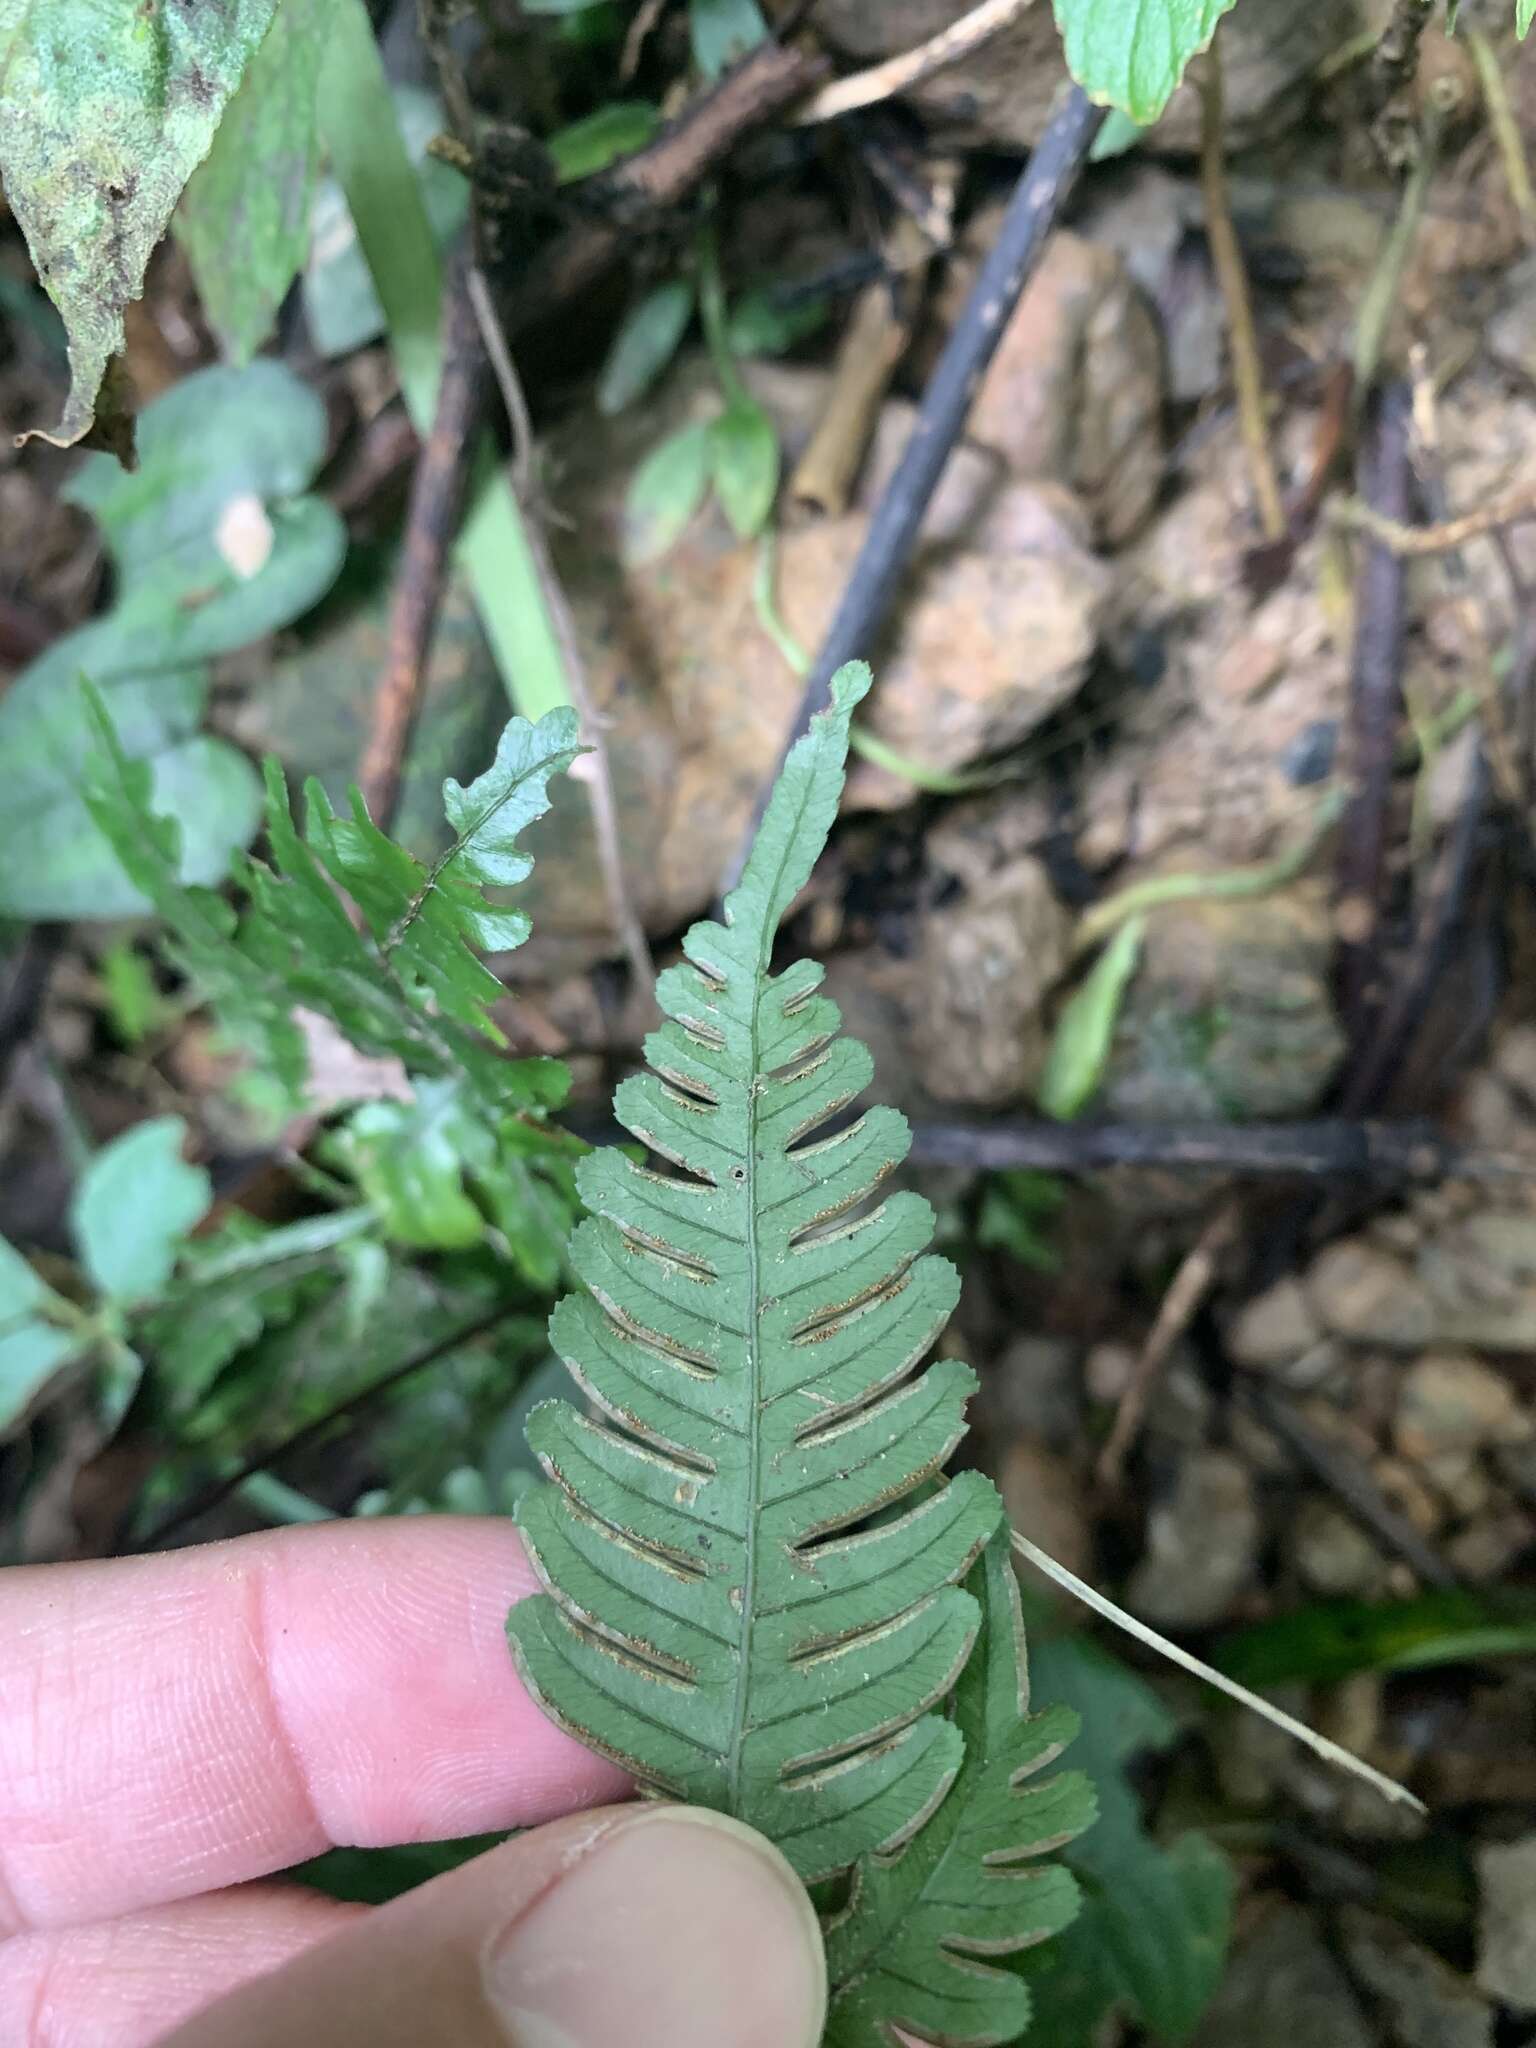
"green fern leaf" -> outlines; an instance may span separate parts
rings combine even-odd
[[[866,1203],[909,1146],[904,1119],[879,1107],[829,1137],[812,1136],[867,1085],[872,1065],[862,1045],[834,1038],[840,1020],[809,961],[769,974],[774,935],[823,847],[841,792],[851,711],[868,687],[868,670],[850,666],[834,682],[834,703],[791,752],[724,922],[696,924],[656,991],[666,1021],[645,1046],[651,1072],[624,1083],[614,1101],[621,1123],[679,1173],[638,1164],[614,1147],[583,1160],[577,1182],[593,1216],[575,1232],[571,1260],[588,1291],[560,1303],[551,1340],[599,1412],[594,1420],[559,1402],[534,1410],[528,1437],[551,1481],[526,1499],[518,1516],[546,1592],[513,1610],[508,1630],[523,1679],[555,1720],[660,1792],[740,1816],[776,1841],[808,1882],[905,1840],[939,1804],[960,1763],[961,1730],[932,1709],[950,1693],[978,1629],[978,1604],[958,1583],[999,1521],[996,1492],[976,1474],[928,1486],[961,1435],[972,1373],[953,1361],[916,1372],[957,1299],[954,1269],[924,1253],[934,1225],[928,1204],[909,1192]]]
[[[1023,1981],[984,1960],[1015,1953],[1061,1930],[1078,1911],[1077,1884],[1064,1868],[1037,1860],[1082,1832],[1095,1817],[1093,1790],[1080,1772],[1064,1773],[1030,1784],[1077,1732],[1077,1716],[1060,1707],[1028,1719],[1028,1686],[1021,1612],[1006,1532],[998,1533],[974,1568],[971,1583],[983,1611],[982,1633],[956,1689],[954,1715],[966,1748],[961,1773],[935,1816],[895,1858],[871,1858],[858,1867],[848,1905],[826,1930],[831,1993],[825,2048],[894,2048],[898,2027],[940,2048],[989,2048],[1018,2039],[1028,2024],[1031,2000]]]
[[[216,893],[180,883],[176,824],[149,811],[148,771],[124,753],[100,696],[90,693],[97,746],[86,801],[129,876],[167,922],[167,951],[216,1012],[222,1026],[295,1095],[307,1080],[309,1055],[294,1010],[316,1012],[362,1053],[400,1058],[411,1078],[448,1079],[468,1088],[471,1106],[482,1116],[549,1107],[562,1100],[567,1077],[557,1061],[506,1061],[489,1006],[504,990],[476,954],[519,946],[529,933],[525,914],[490,905],[484,890],[523,880],[532,863],[514,844],[518,833],[548,808],[547,782],[579,753],[575,713],[560,709],[535,725],[515,717],[503,732],[493,766],[467,789],[450,779],[444,786],[445,809],[457,836],[430,870],[378,830],[355,792],[350,816],[338,816],[317,783],[306,786],[306,829],[296,826],[281,768],[267,762],[265,826],[273,865],[241,857],[232,878],[245,899],[243,917]],[[363,915],[364,929],[356,929],[338,891],[345,891]]]

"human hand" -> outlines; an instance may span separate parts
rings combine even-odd
[[[515,1530],[504,1522],[426,1516],[393,1522],[330,1524],[124,1561],[16,1569],[0,1575],[0,2040],[32,2048],[310,2048],[817,2048],[825,1977],[814,1915],[778,1854],[748,1830],[688,1808],[599,1805],[624,1796],[623,1778],[550,1725],[520,1687],[504,1642],[504,1611],[533,1585]],[[253,1882],[337,1844],[376,1846],[509,1828],[537,1829],[378,1909],[343,1905],[299,1888]]]

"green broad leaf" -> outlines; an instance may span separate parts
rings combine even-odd
[[[0,0],[0,176],[37,268],[64,320],[69,338],[71,385],[63,416],[46,438],[68,447],[88,433],[107,364],[124,348],[123,310],[141,291],[145,266],[190,175],[208,152],[221,118],[273,17],[275,0],[219,0],[219,4],[103,4],[103,0]]]
[[[1176,1724],[1144,1681],[1081,1637],[1034,1638],[1029,1649],[1033,1695],[1074,1708],[1082,1724],[1073,1757],[1095,1787],[1099,1812],[1097,1824],[1063,1853],[1084,1890],[1078,1918],[1059,1940],[1021,1957],[1018,1965],[1034,1996],[1034,2036],[1056,2048],[1095,2048],[1111,2011],[1127,2012],[1163,2044],[1187,2040],[1220,1980],[1230,1937],[1234,1885],[1231,1867],[1212,1843],[1192,1834],[1165,1848],[1147,1833],[1126,1767],[1140,1752],[1167,1747],[1177,1733]]]
[[[288,1324],[302,1307],[333,1288],[338,1274],[349,1280],[348,1252],[371,1247],[364,1234],[377,1228],[369,1208],[341,1209],[269,1230],[239,1212],[184,1246],[172,1284],[136,1330],[155,1363],[153,1390],[168,1417],[180,1425],[195,1415],[224,1369],[268,1330]]]
[[[1061,1120],[1073,1119],[1088,1105],[1102,1083],[1124,997],[1139,964],[1146,923],[1145,917],[1134,917],[1122,925],[1064,1008],[1056,1028],[1038,1094],[1039,1107],[1048,1115]]]
[[[695,63],[707,79],[713,80],[742,59],[767,38],[768,29],[757,0],[690,0],[690,35]]]
[[[353,1112],[334,1150],[382,1219],[390,1238],[404,1245],[435,1249],[463,1248],[479,1243],[485,1235],[486,1217],[465,1187],[466,1171],[495,1169],[495,1136],[473,1115],[455,1081],[439,1080],[419,1083],[413,1103],[376,1100]]]
[[[1140,125],[1148,125],[1161,114],[1191,59],[1208,46],[1221,20],[1236,0],[1053,0],[1071,74],[1096,103],[1114,107]]]
[[[736,399],[709,427],[712,476],[721,505],[735,533],[743,540],[752,539],[763,531],[771,514],[779,483],[780,455],[777,433],[765,410],[750,399]]]
[[[805,296],[785,305],[771,290],[759,288],[743,293],[730,305],[725,337],[732,353],[745,357],[782,355],[826,327],[832,315],[832,298],[823,294]]]
[[[1523,39],[1527,36],[1532,26],[1536,21],[1536,0],[1516,0],[1516,24],[1519,35]]]
[[[206,884],[223,876],[232,850],[250,841],[260,814],[260,786],[243,754],[198,731],[209,681],[206,663],[290,622],[318,599],[336,578],[345,549],[345,531],[331,507],[305,493],[325,454],[326,424],[320,400],[278,363],[262,361],[242,370],[214,369],[186,379],[147,409],[140,423],[141,468],[130,477],[105,455],[86,460],[65,493],[98,521],[114,568],[117,594],[107,613],[52,645],[0,698],[0,752],[7,764],[7,795],[0,812],[0,914],[29,918],[116,917],[142,913],[148,898],[129,883],[86,809],[81,786],[95,737],[81,678],[99,686],[126,753],[148,764],[153,808],[182,819],[181,878]]]
[[[660,130],[662,119],[659,109],[649,101],[612,102],[549,136],[546,145],[560,184],[573,183],[606,169],[616,160],[648,145]]]
[[[1332,1684],[1364,1671],[1397,1671],[1536,1654],[1536,1597],[1518,1587],[1428,1593],[1390,1602],[1337,1601],[1314,1603],[1231,1636],[1220,1646],[1219,1668],[1248,1687],[1261,1688],[1296,1680]]]
[[[80,1336],[49,1318],[50,1307],[63,1306],[18,1251],[0,1237],[0,1442],[25,1419],[31,1407],[57,1373],[82,1351]]]
[[[672,361],[691,321],[697,297],[691,279],[671,279],[646,294],[628,312],[615,335],[599,375],[597,390],[598,409],[604,416],[615,416],[646,393]]]
[[[83,1172],[70,1208],[71,1229],[82,1265],[93,1283],[110,1302],[125,1303],[154,1299],[166,1290],[183,1243],[211,1207],[213,1189],[207,1172],[187,1164],[182,1155],[188,1127],[180,1117],[163,1117],[141,1123],[98,1152]]]
[[[174,223],[177,237],[187,255],[205,312],[227,355],[240,364],[248,362],[271,331],[281,304],[306,260],[319,163],[316,93],[321,57],[332,22],[333,0],[280,0],[272,24],[224,114],[209,153],[184,190]]]
[[[681,429],[660,443],[638,467],[626,494],[624,556],[630,565],[641,566],[661,558],[677,543],[702,506],[708,488],[712,457],[711,427],[698,422]]]
[[[969,1586],[982,1608],[982,1632],[956,1689],[953,1719],[965,1742],[961,1771],[934,1816],[895,1858],[868,1858],[856,1868],[849,1902],[826,1929],[831,1994],[825,2048],[890,2048],[897,2027],[926,2041],[992,2048],[1017,2039],[1028,2025],[1031,2001],[1023,1981],[993,1961],[1034,1945],[1068,1925],[1077,1910],[1077,1885],[1065,1869],[1041,1860],[1089,1827],[1095,1815],[1092,1789],[1079,1772],[1034,1781],[1076,1733],[1076,1716],[1060,1707],[1030,1718],[1022,1617],[1006,1532],[997,1535],[973,1569]]]
[[[584,1158],[576,1182],[591,1215],[573,1234],[569,1261],[585,1287],[555,1308],[549,1337],[597,1412],[546,1402],[530,1418],[528,1440],[549,1479],[521,1504],[518,1521],[546,1592],[514,1609],[508,1624],[515,1659],[532,1694],[562,1727],[669,1796],[736,1815],[770,1836],[808,1882],[908,1840],[955,1775],[964,1741],[956,1724],[936,1712],[963,1668],[980,1622],[976,1600],[959,1583],[1000,1521],[996,1491],[976,1473],[937,1479],[961,1433],[974,1374],[953,1360],[918,1370],[958,1297],[954,1268],[928,1255],[933,1211],[910,1191],[868,1205],[911,1142],[904,1118],[879,1108],[828,1136],[817,1133],[871,1079],[866,1049],[836,1036],[840,1019],[811,961],[769,971],[776,932],[822,850],[841,797],[851,712],[870,686],[868,669],[850,664],[833,679],[832,703],[790,753],[723,921],[695,924],[655,993],[666,1022],[645,1041],[649,1071],[619,1086],[614,1114],[659,1162],[642,1166],[617,1146]]]
[[[548,807],[548,782],[580,753],[575,712],[555,710],[534,726],[519,718],[507,724],[492,767],[467,787],[448,779],[442,797],[454,840],[429,867],[378,831],[355,792],[350,813],[337,813],[317,783],[308,785],[303,829],[294,819],[282,771],[268,762],[265,828],[271,860],[238,862],[234,873],[239,905],[179,881],[178,827],[150,811],[148,770],[126,755],[99,697],[93,715],[98,746],[86,784],[90,814],[134,884],[165,920],[165,951],[200,999],[211,1004],[224,1033],[301,1106],[310,1076],[308,1041],[294,1013],[313,1012],[361,1054],[400,1061],[411,1083],[450,1079],[463,1085],[466,1115],[493,1132],[519,1114],[536,1120],[514,1140],[498,1137],[511,1188],[537,1187],[515,1250],[531,1274],[550,1271],[548,1201],[569,1177],[571,1142],[539,1128],[536,1119],[563,1099],[569,1076],[556,1060],[508,1060],[490,1010],[505,990],[478,954],[511,950],[528,935],[527,917],[486,896],[523,879],[531,868],[515,837]],[[353,924],[339,890],[359,908],[363,928]],[[359,1100],[379,1093],[360,1082]]]

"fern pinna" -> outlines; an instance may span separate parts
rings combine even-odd
[[[952,1360],[918,1370],[956,1302],[955,1270],[927,1253],[933,1212],[915,1193],[871,1199],[909,1148],[905,1119],[883,1107],[817,1136],[871,1079],[867,1050],[835,1035],[840,1021],[813,962],[770,972],[775,933],[822,849],[841,795],[851,712],[868,687],[868,670],[850,666],[834,680],[833,703],[790,754],[723,922],[696,924],[656,991],[666,1022],[646,1041],[648,1071],[619,1087],[615,1113],[662,1167],[609,1148],[581,1162],[579,1189],[593,1215],[573,1235],[571,1261],[586,1290],[560,1302],[551,1339],[597,1412],[554,1401],[534,1410],[528,1437],[550,1479],[518,1511],[545,1592],[513,1609],[508,1630],[524,1682],[556,1721],[660,1793],[734,1814],[772,1838],[808,1883],[858,1867],[841,1938],[852,1956],[899,1869],[912,1880],[936,1815],[953,1831],[953,1803],[968,1787],[966,1719],[953,1700],[981,1628],[982,1602],[962,1583],[1002,1523],[999,1497],[980,1475],[939,1476],[962,1434],[972,1372]],[[952,1866],[973,1838],[978,1883],[994,1837],[977,1824],[944,1857],[941,1917],[963,1892]],[[1032,1898],[1012,1934],[987,1917],[986,1946],[999,1952],[1045,1931]],[[1006,1831],[1016,1819],[994,1755],[989,1805]],[[885,1996],[872,1989],[838,2039],[895,2039],[856,2029]],[[983,2043],[1012,2037],[973,2029],[924,2038]],[[894,1923],[873,1944],[890,1961],[905,1937]]]

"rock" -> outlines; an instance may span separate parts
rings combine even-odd
[[[711,506],[661,562],[637,569],[622,560],[624,497],[637,466],[669,432],[718,413],[720,399],[707,365],[685,362],[649,405],[604,422],[585,411],[550,439],[550,492],[560,516],[551,544],[576,620],[594,700],[606,718],[629,884],[636,909],[653,934],[669,933],[705,909],[777,757],[800,695],[800,681],[760,622],[755,591],[759,558]],[[904,588],[907,596],[876,651],[880,688],[864,709],[868,728],[895,747],[938,769],[955,769],[1017,742],[1064,704],[1085,678],[1097,644],[1109,573],[1090,551],[1084,511],[1064,489],[1012,482],[997,455],[961,444],[947,465]],[[526,839],[537,866],[521,900],[534,919],[536,939],[517,959],[521,975],[570,970],[615,951],[582,790],[568,785]],[[870,507],[898,459],[916,417],[913,407],[893,400],[883,414],[856,506],[844,517],[786,531],[779,548],[778,603],[786,624],[804,645],[819,641],[862,544]],[[809,439],[826,389],[825,372],[763,363],[744,367],[753,391],[775,419],[790,463]],[[913,800],[910,783],[872,770],[849,801],[888,808]]]
[[[1305,2048],[1374,2048],[1372,2037],[1345,1975],[1312,1916],[1300,1907],[1278,1903],[1268,1908],[1237,1947],[1225,1976],[1194,2037],[1192,2048]]]
[[[1191,1628],[1210,1626],[1227,1616],[1237,1595],[1253,1581],[1262,1529],[1247,1467],[1228,1452],[1208,1448],[1190,1453],[1181,1464],[1172,1497],[1154,1507],[1148,1519],[1147,1553],[1130,1578],[1125,1601],[1132,1611],[1160,1625]]]
[[[1083,1379],[1079,1348],[1068,1340],[1047,1336],[1022,1337],[1011,1342],[985,1376],[982,1392],[987,1428],[1034,1437],[1055,1450],[1065,1450],[1082,1444]]]
[[[1094,1544],[1087,1510],[1088,1490],[1083,1479],[1068,1461],[1036,1437],[1021,1435],[1010,1441],[999,1462],[996,1478],[1010,1525],[1081,1579],[1092,1579],[1094,1568]]]
[[[921,921],[913,1035],[926,1091],[940,1101],[992,1108],[1030,1098],[1043,1070],[1049,1039],[1044,1019],[1045,997],[1070,962],[1071,920],[1054,895],[1043,865],[1027,857],[1004,867],[957,900],[925,913]]]
[[[1369,1597],[1385,1590],[1389,1562],[1354,1520],[1324,1496],[1308,1496],[1289,1523],[1285,1539],[1292,1563],[1311,1590],[1325,1597]]]
[[[1493,2048],[1494,2017],[1473,1984],[1430,1951],[1412,1940],[1392,1921],[1354,1905],[1344,1905],[1339,1916],[1339,1932],[1345,1956],[1357,1982],[1378,2005],[1389,2027],[1393,2048]]]
[[[1326,915],[1307,891],[1295,890],[1252,902],[1212,900],[1170,904],[1149,920],[1141,964],[1122,1007],[1100,1102],[1103,1115],[1136,1121],[1239,1120],[1300,1115],[1316,1106],[1340,1063],[1345,1045],[1329,988],[1331,935]]]
[[[1430,1342],[1434,1332],[1434,1311],[1427,1295],[1404,1262],[1360,1239],[1349,1239],[1330,1245],[1315,1258],[1305,1282],[1311,1305],[1326,1328],[1341,1337],[1398,1350],[1414,1350]]]
[[[1529,1512],[1522,1508],[1485,1511],[1467,1527],[1459,1531],[1446,1545],[1446,1558],[1459,1579],[1470,1584],[1496,1585],[1506,1579],[1512,1567],[1532,1546],[1536,1538]]]
[[[1450,1228],[1436,1232],[1422,1248],[1418,1269],[1434,1300],[1439,1334],[1447,1342],[1492,1350],[1520,1352],[1536,1348],[1536,1215],[1528,1211],[1483,1210],[1460,1219]]]
[[[1086,504],[1097,537],[1114,548],[1141,530],[1156,501],[1165,469],[1163,348],[1154,316],[1117,253],[1069,232],[1058,232],[1021,299],[977,395],[967,427],[968,439],[1001,455],[1016,478],[1058,481],[1073,488]],[[946,328],[952,323],[972,276],[958,264],[938,310]],[[1000,215],[985,208],[966,238],[982,251],[991,244]]]
[[[1503,305],[1486,327],[1486,342],[1490,353],[1505,367],[1536,385],[1536,255],[1506,273],[1502,285]]]
[[[1287,1276],[1247,1303],[1232,1318],[1225,1331],[1226,1348],[1237,1364],[1265,1370],[1286,1367],[1305,1357],[1322,1339],[1323,1332],[1303,1289],[1295,1277]]]
[[[1528,1441],[1536,1431],[1536,1424],[1518,1400],[1507,1379],[1471,1355],[1456,1353],[1432,1353],[1416,1360],[1403,1375],[1394,1432],[1398,1452],[1410,1460],[1424,1460],[1449,1452],[1468,1452]]]
[[[1522,2013],[1536,2011],[1536,1833],[1507,1844],[1487,1846],[1477,1854],[1480,1903],[1476,1981],[1492,1997]]]
[[[1496,1037],[1492,1050],[1494,1066],[1501,1079],[1519,1096],[1528,1108],[1536,1108],[1536,1025],[1521,1024],[1509,1028]]]
[[[940,70],[904,96],[949,141],[995,146],[1011,152],[1031,149],[1041,136],[1066,75],[1060,42],[1049,10],[1035,8],[966,59]],[[1280,126],[1321,64],[1370,19],[1357,0],[1292,0],[1285,8],[1239,11],[1225,27],[1223,55],[1232,145],[1239,148]],[[974,0],[822,0],[817,24],[851,56],[867,64],[908,49],[941,31],[974,5]],[[1199,147],[1200,107],[1193,85],[1184,84],[1151,134],[1151,147],[1191,154]]]

